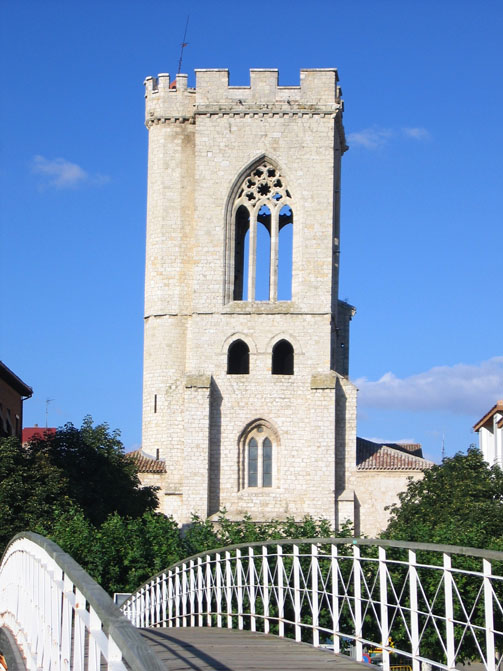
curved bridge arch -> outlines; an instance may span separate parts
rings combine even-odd
[[[231,546],[189,557],[152,578],[123,604],[122,610],[131,621],[142,627],[215,627],[276,634],[320,647],[330,640],[330,648],[336,653],[347,653],[348,641],[358,662],[364,661],[364,646],[381,650],[384,671],[389,671],[392,656],[397,654],[408,659],[414,671],[424,662],[446,669],[452,669],[475,649],[488,671],[497,671],[495,653],[503,647],[503,577],[502,573],[503,552],[449,546],[370,539],[316,538],[312,539],[284,539]],[[465,604],[462,594],[468,580],[473,601]],[[493,561],[500,567],[498,575],[492,569]],[[472,564],[472,570],[466,570],[467,562]]]

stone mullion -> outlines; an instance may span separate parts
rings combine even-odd
[[[249,245],[248,281],[248,301],[254,301],[255,299],[256,263],[257,232],[257,215],[258,209],[254,208],[253,212],[250,212]]]
[[[271,207],[271,224],[270,247],[270,272],[269,301],[277,301],[278,289],[278,253],[279,231],[279,207]]]

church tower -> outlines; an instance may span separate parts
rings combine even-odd
[[[342,119],[343,107],[336,69],[302,69],[299,86],[278,86],[278,70],[250,70],[250,86],[229,86],[227,69],[196,70],[196,87],[188,88],[186,74],[171,82],[168,73],[146,79],[146,123],[149,133],[143,416],[143,451],[166,461],[166,483],[159,495],[161,510],[183,523],[190,521],[191,512],[206,518],[225,508],[230,519],[250,513],[255,520],[311,515],[328,517],[334,524],[354,516],[350,479],[355,467],[356,437],[356,389],[348,380],[349,324],[355,308],[338,300],[340,165],[346,147]]]

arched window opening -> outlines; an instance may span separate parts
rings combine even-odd
[[[270,296],[270,270],[271,248],[271,210],[264,204],[258,212],[257,221],[257,238],[256,261],[255,296],[255,300],[260,301],[268,301]]]
[[[257,424],[247,436],[243,444],[244,450],[244,461],[243,486],[257,488],[269,488],[275,485],[274,467],[276,458],[275,451],[275,446],[276,442],[273,432],[266,426],[262,424]]]
[[[279,231],[278,254],[278,300],[292,300],[292,273],[293,251],[293,211],[289,205],[284,205],[279,212]]]
[[[256,439],[252,437],[249,441],[248,446],[248,487],[258,487],[258,444]]]
[[[226,283],[226,300],[270,301],[291,300],[292,253],[293,217],[291,206],[291,195],[279,170],[265,159],[260,164],[255,166],[242,181],[232,207],[232,220],[229,224],[228,234],[234,237],[233,244],[228,245],[228,249],[234,249],[234,259],[229,259],[228,268],[233,268],[231,282]],[[286,228],[289,232],[281,233]]]
[[[227,374],[249,374],[249,346],[243,341],[239,339],[233,342],[232,342],[228,349],[227,358]]]
[[[262,471],[262,487],[272,487],[272,441],[267,437],[263,439],[262,448],[262,463],[263,467]]]
[[[279,340],[274,346],[272,350],[272,374],[279,375],[294,375],[294,350],[292,345],[286,340]]]
[[[249,248],[249,213],[247,208],[243,204],[236,210],[235,221],[235,242],[234,279],[233,300],[247,300],[248,288],[248,270]]]

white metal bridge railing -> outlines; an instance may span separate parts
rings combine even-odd
[[[384,671],[397,664],[411,664],[414,671],[419,671],[422,661],[450,671],[458,663],[470,658],[480,660],[488,671],[502,670],[503,634],[503,552],[380,540],[328,539],[281,540],[228,547],[188,558],[152,578],[122,605],[121,610],[138,627],[213,626],[261,631],[333,648],[334,652],[351,653],[361,662],[367,652],[381,654]]]
[[[160,671],[166,669],[144,642],[139,632],[123,616],[107,594],[74,560],[51,541],[36,534],[27,532],[15,536],[5,550],[0,567],[0,626],[9,629],[25,659],[27,670],[58,671],[97,671],[104,668],[113,671]]]

